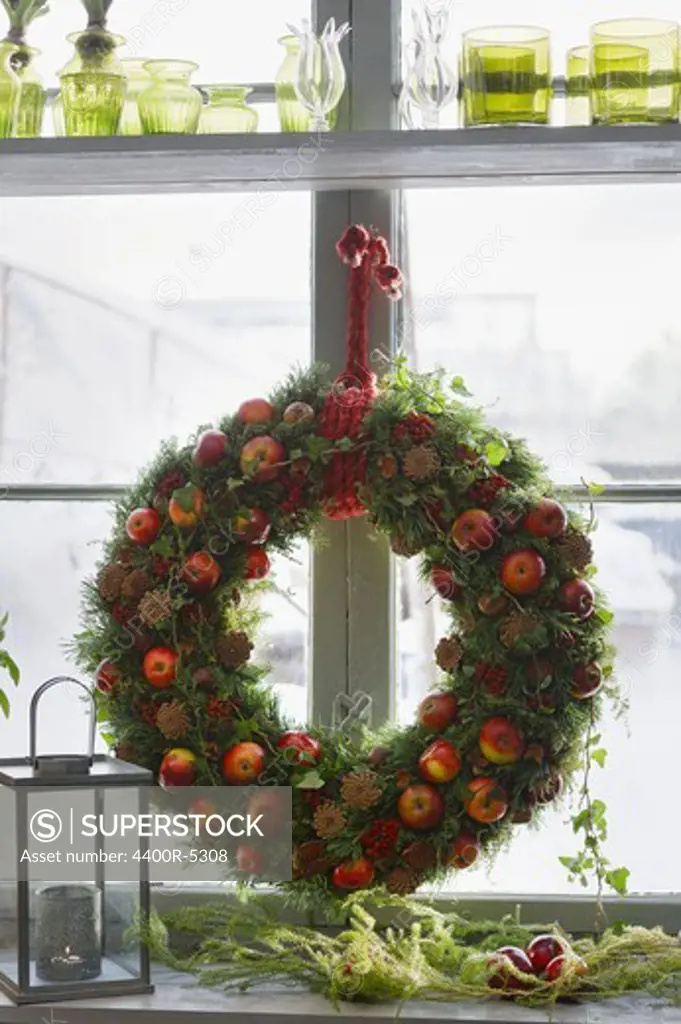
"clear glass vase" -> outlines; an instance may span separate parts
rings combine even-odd
[[[126,90],[126,81],[123,67],[115,52],[117,47],[125,43],[125,39],[102,29],[89,29],[84,32],[72,34],[66,38],[76,46],[73,58],[60,72],[61,98],[63,106],[65,131],[67,136],[111,136],[117,134]]]
[[[411,46],[412,60],[405,78],[403,105],[417,109],[420,113],[423,128],[439,128],[442,110],[457,98],[458,77],[444,58],[443,47],[448,28],[449,10],[445,7],[440,9],[426,5],[422,18],[417,11],[413,10],[414,36]],[[412,127],[414,122],[412,113]]]
[[[20,80],[13,66],[13,61],[18,49],[17,45],[13,43],[4,42],[0,44],[0,138],[8,138],[13,136],[17,117],[20,94]]]
[[[138,136],[143,134],[138,105],[140,94],[153,83],[152,75],[145,68],[148,58],[126,58],[121,61],[125,75],[127,86],[118,132],[121,135],[131,135]]]
[[[346,86],[346,74],[339,44],[350,31],[350,25],[345,23],[336,28],[335,19],[330,18],[320,35],[312,31],[309,22],[303,21],[301,30],[289,26],[298,40],[300,49],[294,81],[296,95],[303,108],[311,115],[309,130],[323,132],[331,130],[330,115],[338,106]]]
[[[199,127],[199,134],[248,133],[257,131],[259,120],[258,112],[247,104],[247,98],[253,90],[249,87],[229,85],[217,85],[201,88],[208,102],[202,107]]]
[[[189,61],[159,59],[145,62],[145,68],[152,76],[152,84],[143,91],[139,98],[139,113],[144,134],[195,134],[198,129],[202,105],[201,95],[190,83],[191,75],[198,69],[198,65]]]
[[[13,137],[40,137],[41,133],[47,94],[35,66],[35,61],[40,52],[21,43],[11,58],[11,65],[20,80],[20,92],[13,132]]]

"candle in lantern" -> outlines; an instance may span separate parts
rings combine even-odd
[[[653,18],[647,19],[619,19],[592,26],[591,67],[593,122],[603,124],[675,121],[678,115],[679,31],[676,23]]]
[[[502,27],[472,30],[464,35],[463,62],[463,103],[465,124],[469,126],[511,123],[548,123],[551,91],[550,70],[549,33],[540,28]]]
[[[66,982],[81,981],[98,977],[101,972],[101,894],[96,888],[83,885],[60,885],[43,888],[37,895],[36,948],[36,973],[41,980],[47,982]]]

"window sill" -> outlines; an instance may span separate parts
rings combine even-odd
[[[154,1019],[163,1024],[186,1024],[199,1018],[202,1024],[240,1024],[247,1019],[250,1024],[291,1024],[296,1019],[308,1024],[336,1024],[339,1018],[354,1021],[395,1022],[398,1004],[365,1005],[343,1004],[338,1013],[324,997],[268,986],[248,994],[224,994],[218,991],[199,989],[184,977],[164,972],[155,972],[156,992],[152,995],[103,1001],[94,1000],[59,1004],[55,1007],[11,1007],[6,1000],[0,1000],[0,1024],[139,1024],[147,1024]],[[431,1003],[413,1000],[399,1009],[399,1018],[403,1021],[422,1021],[434,1024],[493,1022],[499,1024],[611,1024],[681,1024],[681,1008],[662,1007],[644,996],[607,1002],[560,1006],[551,1011],[514,1006],[500,1002]]]

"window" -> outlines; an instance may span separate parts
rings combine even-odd
[[[175,0],[168,15],[153,7],[141,18],[136,0],[116,0],[110,24],[129,38],[128,56],[177,54],[199,62],[196,80],[271,83],[280,60],[276,39],[305,16],[353,21],[346,53],[350,97],[313,173],[321,178],[313,197],[287,181],[275,204],[256,219],[216,163],[216,179],[169,196],[149,171],[138,195],[46,197],[0,198],[3,261],[0,266],[0,485],[10,491],[0,510],[6,557],[0,565],[0,585],[12,615],[8,643],[24,671],[24,686],[14,697],[15,716],[1,735],[10,754],[25,748],[22,724],[31,690],[42,678],[69,667],[60,643],[76,630],[80,580],[90,572],[108,528],[109,503],[170,434],[183,437],[251,394],[265,393],[294,364],[319,359],[338,371],[344,360],[345,271],[336,262],[332,246],[349,221],[375,223],[388,233],[409,281],[403,307],[392,326],[383,308],[374,315],[374,346],[403,345],[412,365],[423,371],[442,364],[463,377],[494,423],[526,437],[568,493],[590,481],[606,485],[598,501],[597,561],[617,617],[618,668],[630,690],[630,730],[614,719],[603,724],[610,761],[595,783],[610,808],[610,856],[630,866],[634,890],[663,893],[679,889],[673,854],[681,837],[661,779],[675,776],[673,716],[669,714],[681,651],[678,600],[681,575],[681,459],[677,444],[679,340],[676,272],[681,231],[677,184],[603,184],[394,191],[401,136],[383,134],[397,125],[397,35],[411,35],[410,0],[263,0],[257,5]],[[391,715],[406,723],[434,678],[430,653],[443,627],[442,611],[420,583],[417,565],[394,561],[361,521],[329,525],[325,544],[278,566],[258,655],[273,664],[272,678],[292,719],[331,722],[337,693],[370,692],[376,724]],[[488,876],[481,866],[458,880],[459,892],[573,894],[557,858],[574,843],[563,805],[539,831],[519,835]],[[614,1],[515,0],[512,21],[545,24],[552,31],[555,71],[562,74],[566,47],[584,43],[590,22],[622,12]],[[65,0],[34,32],[51,72],[65,62],[70,50],[63,37],[83,20],[79,0]],[[449,46],[454,63],[459,32],[478,24],[509,21],[507,0],[456,0]],[[80,742],[71,707],[61,705],[45,747]],[[248,172],[255,182],[271,173],[272,145],[252,151]],[[361,192],[347,184],[358,165],[383,166]],[[261,129],[276,130],[276,107],[263,101]],[[673,0],[656,0],[657,15],[678,17]],[[226,143],[218,158],[226,166],[240,147]],[[643,821],[655,822],[655,853],[652,849]],[[383,133],[363,147],[359,129]],[[344,152],[343,129],[358,129]],[[457,124],[453,103],[443,127]]]

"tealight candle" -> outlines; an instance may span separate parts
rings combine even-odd
[[[591,76],[593,119],[595,123],[605,124],[647,122],[659,123],[676,120],[678,112],[679,36],[678,26],[675,22],[652,19],[620,19],[596,24],[592,27],[591,58]]]
[[[492,27],[472,30],[464,34],[462,68],[464,121],[467,126],[514,123],[548,124],[551,92],[549,34],[545,29],[530,27]]]
[[[42,981],[55,983],[81,981],[98,977],[101,972],[101,894],[96,888],[82,885],[60,885],[43,888],[37,895],[36,947],[36,974]]]

